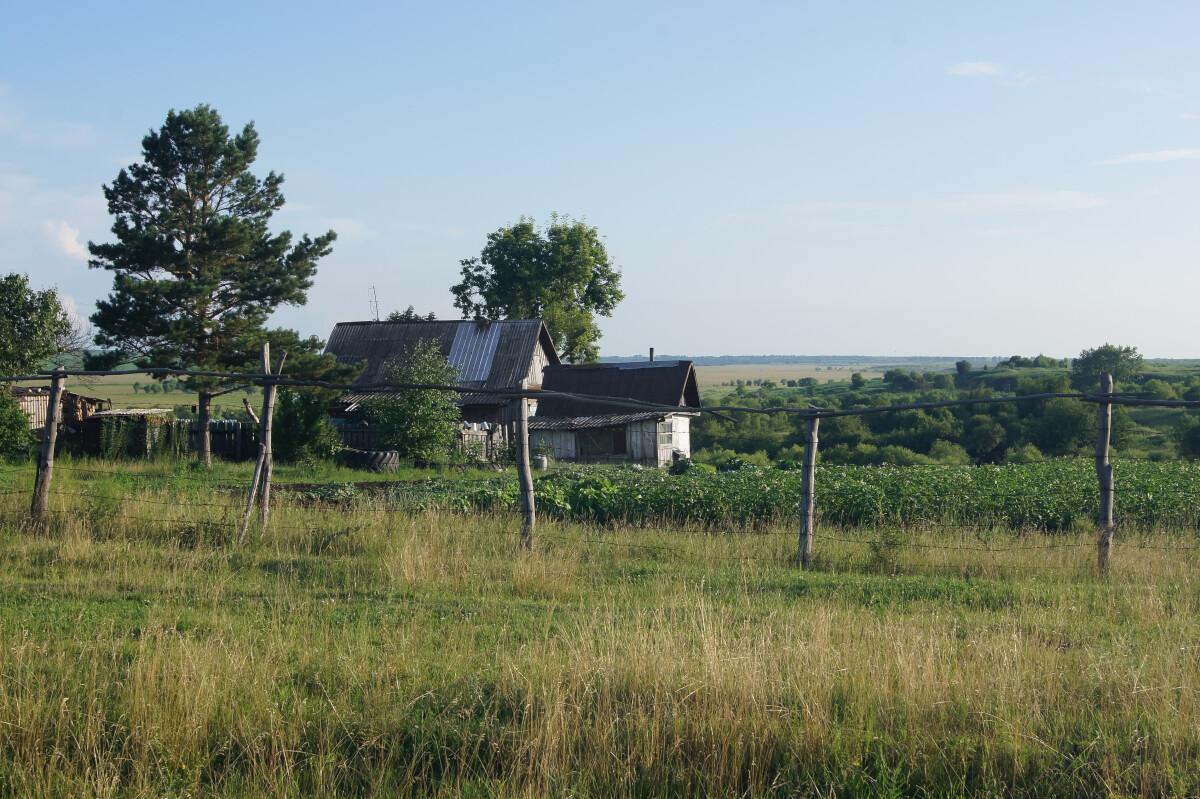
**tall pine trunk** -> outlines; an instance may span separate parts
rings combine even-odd
[[[211,392],[199,392],[198,414],[199,454],[206,470],[212,468],[212,460],[210,426],[210,409],[212,397]]]

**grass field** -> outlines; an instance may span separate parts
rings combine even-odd
[[[702,366],[696,367],[698,384],[702,390],[710,387],[719,386],[738,380],[770,379],[778,383],[782,380],[792,379],[815,378],[822,382],[829,380],[848,381],[854,372],[861,372],[865,378],[876,378],[882,376],[882,372],[875,372],[844,366],[835,366],[831,369],[806,365],[788,364],[744,364],[740,365]]]
[[[198,395],[181,390],[166,392],[148,393],[140,387],[155,384],[153,377],[145,375],[109,376],[89,378],[71,378],[65,387],[70,391],[101,399],[112,399],[115,408],[155,408],[170,409],[177,405],[195,405]],[[256,411],[262,402],[261,388],[252,387],[250,392],[236,391],[213,399],[213,418],[243,409],[242,398],[249,398]],[[43,381],[16,384],[28,387],[49,385]],[[134,390],[134,382],[139,383],[139,391]]]
[[[886,531],[819,529],[820,569],[803,574],[793,567],[794,531],[774,528],[755,534],[696,534],[670,529],[541,524],[535,551],[521,554],[514,514],[461,516],[397,512],[369,498],[327,507],[282,491],[270,527],[240,549],[229,544],[248,474],[244,467],[224,466],[211,478],[192,467],[64,461],[56,475],[49,529],[28,527],[29,470],[0,474],[0,796],[902,796],[1190,796],[1200,792],[1200,591],[1194,541],[1151,531],[1134,542],[1119,537],[1110,576],[1095,573],[1092,535],[994,539],[984,552],[969,531],[925,535],[894,551],[881,551]],[[279,469],[282,481],[312,477]]]

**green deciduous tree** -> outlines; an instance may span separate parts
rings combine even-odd
[[[387,315],[387,321],[436,321],[436,316],[434,312],[430,312],[423,316],[415,311],[414,306],[410,304],[404,311],[394,311]]]
[[[90,266],[114,272],[113,291],[91,318],[97,328],[96,343],[111,349],[100,362],[115,363],[133,357],[138,365],[226,371],[243,364],[245,343],[259,335],[268,316],[280,304],[304,305],[319,259],[328,254],[335,232],[293,243],[290,231],[272,235],[267,227],[273,214],[283,206],[282,175],[271,172],[262,180],[250,172],[260,141],[251,122],[233,137],[217,112],[205,104],[194,109],[169,113],[163,127],[142,139],[142,161],[120,171],[113,183],[103,187],[117,242],[90,245]],[[206,465],[211,461],[207,423],[212,392],[220,386],[215,380],[192,378],[187,387],[198,392],[202,435],[201,453]]]
[[[380,425],[382,443],[387,447],[398,451],[402,459],[444,463],[450,459],[457,437],[458,411],[455,392],[432,390],[400,390],[375,397],[366,404],[369,418]],[[387,365],[388,379],[393,382],[428,385],[454,385],[458,378],[458,369],[443,358],[439,342],[432,340],[420,340]]]
[[[1135,379],[1143,373],[1144,360],[1135,347],[1106,344],[1090,350],[1083,350],[1071,363],[1072,372],[1071,379],[1072,386],[1081,391],[1097,391],[1100,374],[1106,372],[1112,375],[1115,382],[1127,382]]]
[[[37,445],[37,437],[30,428],[30,419],[7,388],[0,388],[0,462],[5,461],[12,462],[26,460],[35,452]]]
[[[542,318],[563,358],[574,363],[595,361],[599,356],[598,341],[601,335],[594,315],[609,316],[624,296],[620,288],[620,271],[614,266],[595,227],[554,215],[549,226],[539,230],[532,219],[522,217],[518,223],[490,234],[479,257],[461,260],[461,282],[450,288],[465,319]]]
[[[62,351],[64,339],[71,333],[71,323],[58,298],[56,290],[35,291],[31,289],[26,276],[14,273],[0,279],[0,376],[12,376],[28,374],[39,369],[48,360]]]
[[[1177,421],[1172,432],[1172,438],[1178,453],[1181,457],[1193,460],[1200,458],[1200,417],[1185,412]]]

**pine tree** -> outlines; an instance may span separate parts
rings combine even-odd
[[[262,180],[250,172],[260,142],[252,122],[233,138],[215,110],[202,104],[191,110],[169,112],[164,126],[142,139],[143,161],[122,170],[112,184],[103,187],[117,242],[90,245],[89,266],[114,272],[113,291],[91,318],[97,328],[96,343],[111,349],[94,364],[112,364],[133,358],[138,366],[188,368],[206,371],[230,371],[244,366],[248,340],[262,339],[264,322],[279,304],[304,305],[319,259],[330,253],[336,235],[332,230],[312,240],[306,234],[294,245],[290,231],[272,235],[267,224],[285,202],[280,188],[284,177],[272,171]],[[190,378],[186,389],[198,392],[202,460],[211,466],[211,446],[207,429],[212,395],[222,384],[214,379]]]

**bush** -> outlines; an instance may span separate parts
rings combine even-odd
[[[12,395],[6,390],[0,390],[0,460],[7,462],[17,462],[29,459],[36,451],[38,444],[37,437],[30,428],[29,418]]]
[[[433,463],[447,463],[454,458],[459,413],[454,392],[433,390],[404,390],[376,396],[367,403],[369,417],[380,425],[382,446],[397,450],[403,460],[422,460]],[[420,340],[387,366],[387,376],[391,382],[431,385],[452,385],[458,382],[458,369],[447,362],[436,340]]]
[[[929,450],[929,457],[939,463],[949,465],[971,465],[971,459],[965,448],[957,444],[943,440],[936,440]]]
[[[1172,437],[1179,455],[1190,460],[1200,459],[1200,418],[1191,414],[1184,414],[1174,426]]]
[[[327,402],[322,396],[312,393],[295,391],[283,388],[278,391],[273,420],[272,444],[274,452],[282,462],[297,462],[315,459],[329,459],[344,447],[340,432],[327,416]]]
[[[1036,463],[1044,460],[1044,455],[1034,444],[1026,444],[1021,446],[1011,448],[1005,452],[1004,461],[1007,464],[1023,464]]]

